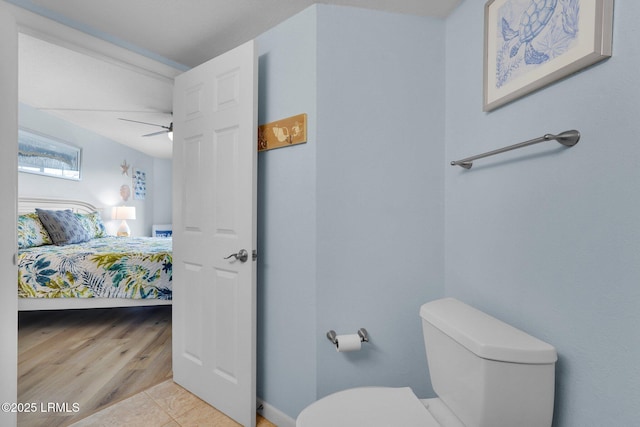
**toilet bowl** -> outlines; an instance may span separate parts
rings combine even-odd
[[[304,409],[299,415],[296,421],[296,427],[346,427],[363,426],[442,427],[465,427],[438,398],[419,400],[409,387],[400,388],[382,387],[363,387],[349,389],[331,394]]]
[[[364,387],[348,389],[331,394],[311,404],[300,413],[296,421],[296,427],[351,427],[356,426],[379,427],[512,427],[516,426],[539,427],[551,427],[553,410],[556,352],[552,346],[453,298],[446,298],[424,304],[420,310],[430,375],[434,390],[439,398],[420,400],[409,387]]]
[[[319,427],[323,426],[340,427],[367,426],[376,425],[414,427],[435,427],[439,425],[422,402],[418,399],[410,388],[370,387],[350,389],[338,392],[325,397],[304,409],[297,418],[296,427]]]

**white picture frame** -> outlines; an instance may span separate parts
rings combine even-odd
[[[81,178],[81,148],[70,144],[57,138],[28,129],[20,127],[18,133],[18,171],[21,172],[52,177],[79,181]]]
[[[484,43],[484,94],[483,110],[488,112],[611,56],[612,52],[613,0],[548,0],[544,2],[529,0],[490,0],[485,4]]]
[[[147,188],[146,187],[146,172],[138,168],[134,168],[132,173],[133,177],[132,176],[133,198],[135,200],[145,200]]]

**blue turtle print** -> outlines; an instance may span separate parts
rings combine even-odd
[[[576,40],[579,28],[579,22],[580,0],[508,0],[500,9],[497,22],[498,28],[499,47],[496,53],[496,87],[500,87],[535,67],[561,55],[570,50]]]
[[[529,6],[523,13],[520,19],[520,24],[518,30],[513,30],[503,16],[502,21],[502,34],[505,41],[509,41],[517,37],[518,39],[515,45],[511,48],[510,57],[514,57],[518,52],[522,44],[525,44],[525,64],[541,64],[549,59],[548,55],[536,51],[530,43],[542,30],[547,24],[555,11],[558,0],[532,0]]]

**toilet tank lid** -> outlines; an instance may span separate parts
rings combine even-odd
[[[557,354],[554,347],[534,337],[487,314],[453,298],[445,298],[423,304],[420,310],[420,314],[422,318],[478,356],[487,359],[506,362],[530,364],[548,364],[557,362]]]

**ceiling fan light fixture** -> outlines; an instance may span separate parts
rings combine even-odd
[[[170,141],[173,141],[173,122],[171,122],[168,128],[167,135]]]

